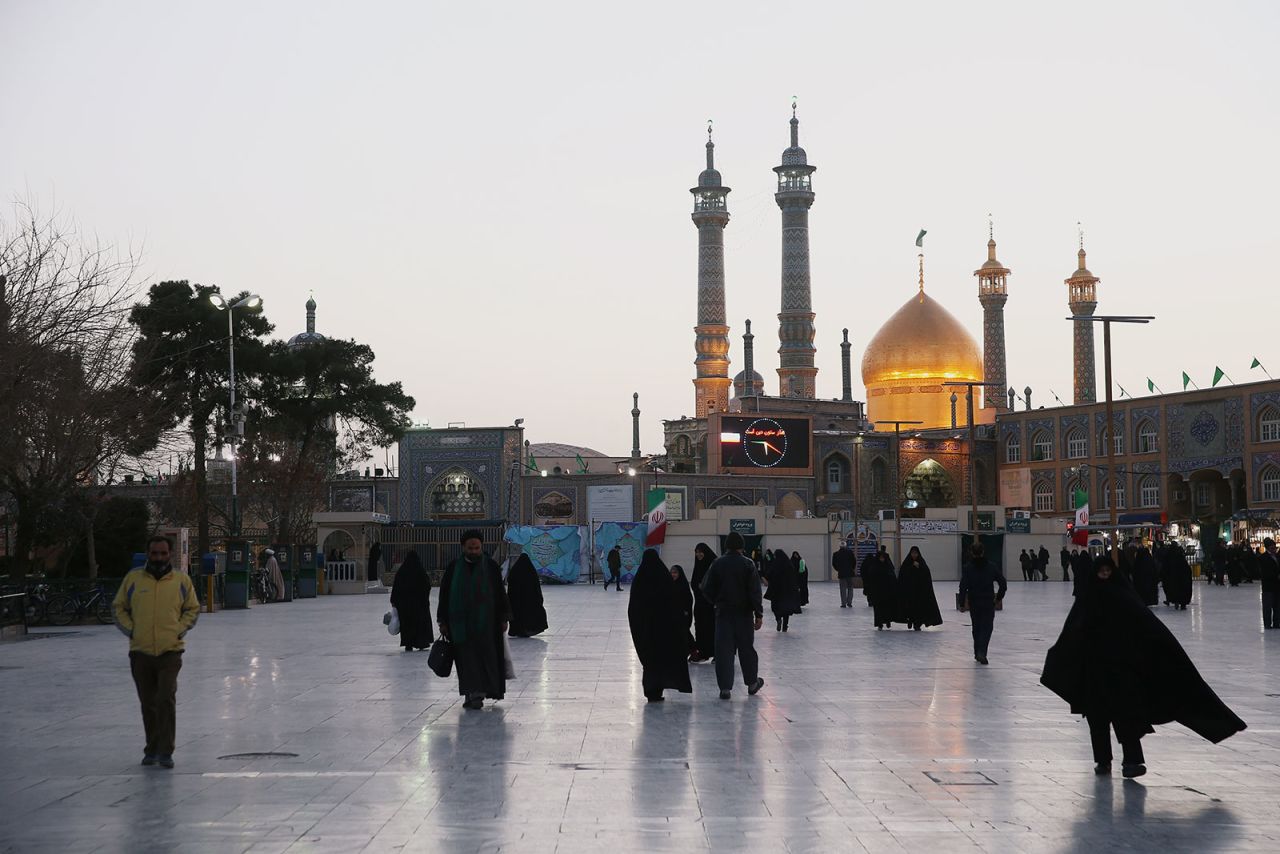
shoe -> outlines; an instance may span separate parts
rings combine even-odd
[[[647,702],[652,703],[657,703],[664,702],[665,697],[660,696],[655,697],[651,697],[647,698]]]
[[[759,692],[764,686],[764,679],[758,677],[752,685],[748,689],[748,693],[753,696]]]
[[[922,630],[922,626],[917,624],[914,628],[915,631],[920,631]]]
[[[1145,764],[1136,763],[1132,764],[1122,764],[1122,774],[1124,778],[1129,779],[1139,777],[1145,775],[1147,771]]]
[[[977,656],[976,659],[979,663],[983,665],[987,665],[988,661],[987,657],[983,656]]]
[[[146,753],[141,763],[142,766],[153,766],[157,764],[158,758],[157,754]]]
[[[719,699],[723,700],[727,700],[731,699],[731,691],[727,690],[721,690],[719,693]]]
[[[158,757],[158,762],[161,767],[168,769],[174,768],[175,764],[171,754],[165,754]],[[1142,771],[1145,772],[1145,767]]]
[[[1102,776],[1110,775],[1112,771],[1112,767],[1110,762],[1100,762],[1095,765],[1094,771],[1095,775]]]

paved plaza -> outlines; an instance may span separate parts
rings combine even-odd
[[[463,711],[454,681],[434,678],[423,653],[403,654],[381,624],[386,596],[331,597],[202,616],[191,635],[180,680],[177,769],[141,768],[142,728],[127,664],[126,642],[111,626],[37,630],[39,638],[0,646],[0,852],[253,851],[609,852],[694,850],[803,852],[1280,851],[1280,633],[1261,630],[1257,586],[1220,589],[1198,585],[1189,611],[1158,609],[1207,679],[1250,728],[1216,747],[1173,724],[1144,740],[1150,773],[1139,781],[1094,777],[1085,724],[1038,683],[1041,664],[1071,602],[1069,584],[1012,582],[1005,611],[998,615],[989,668],[973,662],[967,618],[944,607],[945,626],[923,632],[876,632],[861,595],[854,610],[841,610],[835,584],[812,584],[813,601],[784,636],[767,624],[757,637],[766,689],[753,699],[739,686],[730,702],[718,701],[711,665],[693,666],[694,693],[646,705],[626,620],[627,596],[587,586],[547,588],[550,632],[511,644],[518,677],[505,700],[480,712]],[[954,585],[937,584],[939,603],[951,604]],[[225,758],[252,753],[288,753],[297,757]]]

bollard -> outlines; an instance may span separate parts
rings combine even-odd
[[[205,576],[206,580],[206,613],[214,613],[215,577],[212,573]]]

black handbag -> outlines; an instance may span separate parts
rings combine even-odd
[[[454,658],[454,652],[451,642],[442,638],[436,640],[431,647],[428,658],[428,666],[438,677],[445,678],[450,676],[453,668]]]

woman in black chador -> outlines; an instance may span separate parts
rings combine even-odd
[[[1159,602],[1158,589],[1158,575],[1157,566],[1150,552],[1144,547],[1136,550],[1131,556],[1131,576],[1135,590],[1146,606],[1154,606]]]
[[[777,631],[784,632],[788,630],[790,616],[800,612],[801,600],[797,570],[785,552],[780,549],[769,553],[766,561],[768,586],[763,598],[770,600],[772,612],[775,618]]]
[[[527,554],[522,554],[508,572],[507,588],[512,616],[509,627],[509,635],[513,637],[531,637],[546,630],[548,625],[541,586],[536,570]]]
[[[644,694],[650,702],[662,702],[664,689],[675,689],[686,694],[692,691],[687,662],[687,626],[681,613],[677,610],[674,584],[667,568],[653,549],[647,549],[634,576],[630,593],[628,616],[633,642],[643,669],[642,682]]]
[[[694,599],[689,580],[682,566],[675,563],[670,569],[670,573],[673,583],[672,593],[674,607],[680,615],[680,624],[683,628],[684,642],[684,653],[687,657],[695,650],[695,641],[691,631],[693,616]]]
[[[791,553],[791,561],[797,572],[797,576],[799,599],[799,604],[801,608],[809,604],[809,587],[808,583],[809,579],[807,565],[797,550]],[[796,613],[802,613],[799,609]]]
[[[898,609],[895,574],[891,559],[886,551],[882,548],[869,563],[864,560],[863,569],[864,593],[873,609],[875,624],[878,630],[891,626],[893,620],[898,618],[894,612]]]
[[[932,583],[931,572],[918,547],[913,546],[904,560],[897,577],[897,588],[900,605],[900,619],[906,622],[909,628],[919,631],[925,626],[941,625],[943,621],[941,617]]]
[[[431,582],[416,551],[410,550],[406,555],[394,578],[390,600],[390,604],[396,609],[401,627],[399,636],[401,646],[407,651],[429,648],[434,641],[434,630],[432,625],[430,600]]]
[[[689,660],[694,663],[714,660],[715,614],[714,604],[702,593],[702,583],[711,564],[716,558],[716,554],[704,543],[698,543],[694,552],[695,559],[691,579],[691,583],[694,600],[694,623],[695,649]]]
[[[1176,546],[1170,546],[1164,550],[1162,580],[1166,603],[1184,611],[1192,598],[1192,571],[1181,548]]]
[[[1247,727],[1213,692],[1167,627],[1151,613],[1109,557],[1101,556],[1081,587],[1058,640],[1047,653],[1041,683],[1068,702],[1072,712],[1087,717],[1097,775],[1111,773],[1112,752],[1109,728],[1113,728],[1123,749],[1122,770],[1124,777],[1136,777],[1147,773],[1140,738],[1153,731],[1153,725],[1177,721],[1215,744]]]

